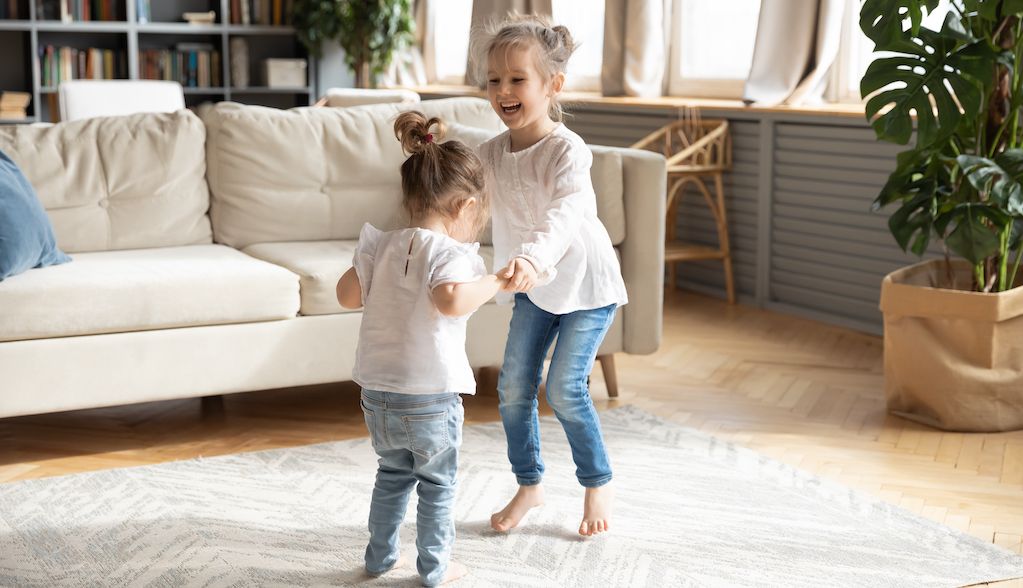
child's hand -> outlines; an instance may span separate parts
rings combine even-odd
[[[502,288],[507,291],[518,292],[527,292],[533,288],[537,281],[537,272],[533,265],[528,261],[522,258],[513,258],[506,267],[497,274],[499,278],[507,279],[507,283]]]

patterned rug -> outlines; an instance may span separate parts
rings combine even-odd
[[[470,575],[455,586],[773,586],[955,586],[1023,576],[1023,557],[756,454],[655,417],[636,408],[626,407],[600,413],[615,468],[617,498],[612,534],[585,540],[576,535],[582,498],[563,433],[555,419],[543,419],[543,448],[548,467],[546,505],[530,514],[524,527],[504,536],[489,531],[488,516],[514,492],[514,483],[504,456],[504,438],[500,423],[465,427],[457,516],[456,558],[470,566]],[[418,586],[415,571],[405,570],[368,582],[360,573],[375,459],[367,440],[356,440],[68,476],[0,485],[0,585],[24,587],[79,586]],[[407,552],[413,548],[414,503],[402,533]]]

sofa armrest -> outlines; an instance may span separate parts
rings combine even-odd
[[[659,348],[662,334],[664,282],[664,262],[666,166],[664,157],[653,152],[623,148],[605,148],[621,152],[623,180],[623,195],[625,218],[625,238],[620,245],[623,277],[628,291],[629,302],[623,309],[624,351],[633,354],[651,354]]]

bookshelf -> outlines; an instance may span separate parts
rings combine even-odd
[[[191,53],[209,53],[202,65],[205,80],[194,80],[195,86],[184,85],[186,106],[192,107],[204,102],[225,100],[283,108],[311,105],[317,97],[316,64],[298,40],[291,25],[232,24],[231,9],[242,0],[68,0],[13,0],[18,18],[10,18],[11,0],[0,0],[4,5],[0,19],[0,91],[28,92],[32,96],[27,119],[0,120],[4,123],[54,122],[58,118],[57,87],[48,66],[57,62],[46,61],[47,47],[77,49],[79,53],[64,52],[61,62],[61,74],[68,74],[68,61],[83,72],[95,73],[99,67],[103,75],[119,79],[141,80],[159,70],[154,62],[173,65],[165,53],[181,46],[186,57],[171,70],[176,74],[179,67],[197,68],[197,61],[188,62]],[[302,58],[308,60],[307,83],[299,87],[271,88],[264,86],[263,61],[269,58]],[[115,20],[60,21],[59,6],[64,1],[80,11],[82,5],[103,6],[103,14]],[[243,39],[247,45],[247,88],[233,84],[231,48],[236,39]],[[213,24],[194,25],[182,21],[183,12],[216,12]],[[144,3],[149,4],[149,18],[139,18],[138,7]],[[219,72],[221,78],[213,85],[213,72]],[[287,7],[291,2],[276,0]],[[110,52],[113,58],[106,58],[105,52]]]

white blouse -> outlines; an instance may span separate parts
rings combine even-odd
[[[413,394],[454,393],[475,394],[476,383],[465,350],[466,323],[469,316],[448,317],[438,312],[431,295],[434,288],[443,284],[475,281],[486,274],[485,263],[478,254],[479,243],[465,244],[439,233],[425,229],[413,228],[383,232],[368,224],[363,225],[353,260],[362,290],[363,312],[353,378],[363,388],[379,391]]]
[[[539,284],[528,292],[529,299],[540,308],[552,314],[561,314],[603,307],[612,304],[625,305],[628,299],[618,260],[606,229],[597,216],[596,198],[591,179],[592,153],[580,137],[560,123],[552,132],[530,147],[512,153],[510,132],[505,132],[479,146],[479,154],[488,171],[493,193],[493,215],[494,271],[504,268],[513,257],[524,257],[538,269]],[[507,303],[512,299],[509,293],[500,293],[497,301]]]

